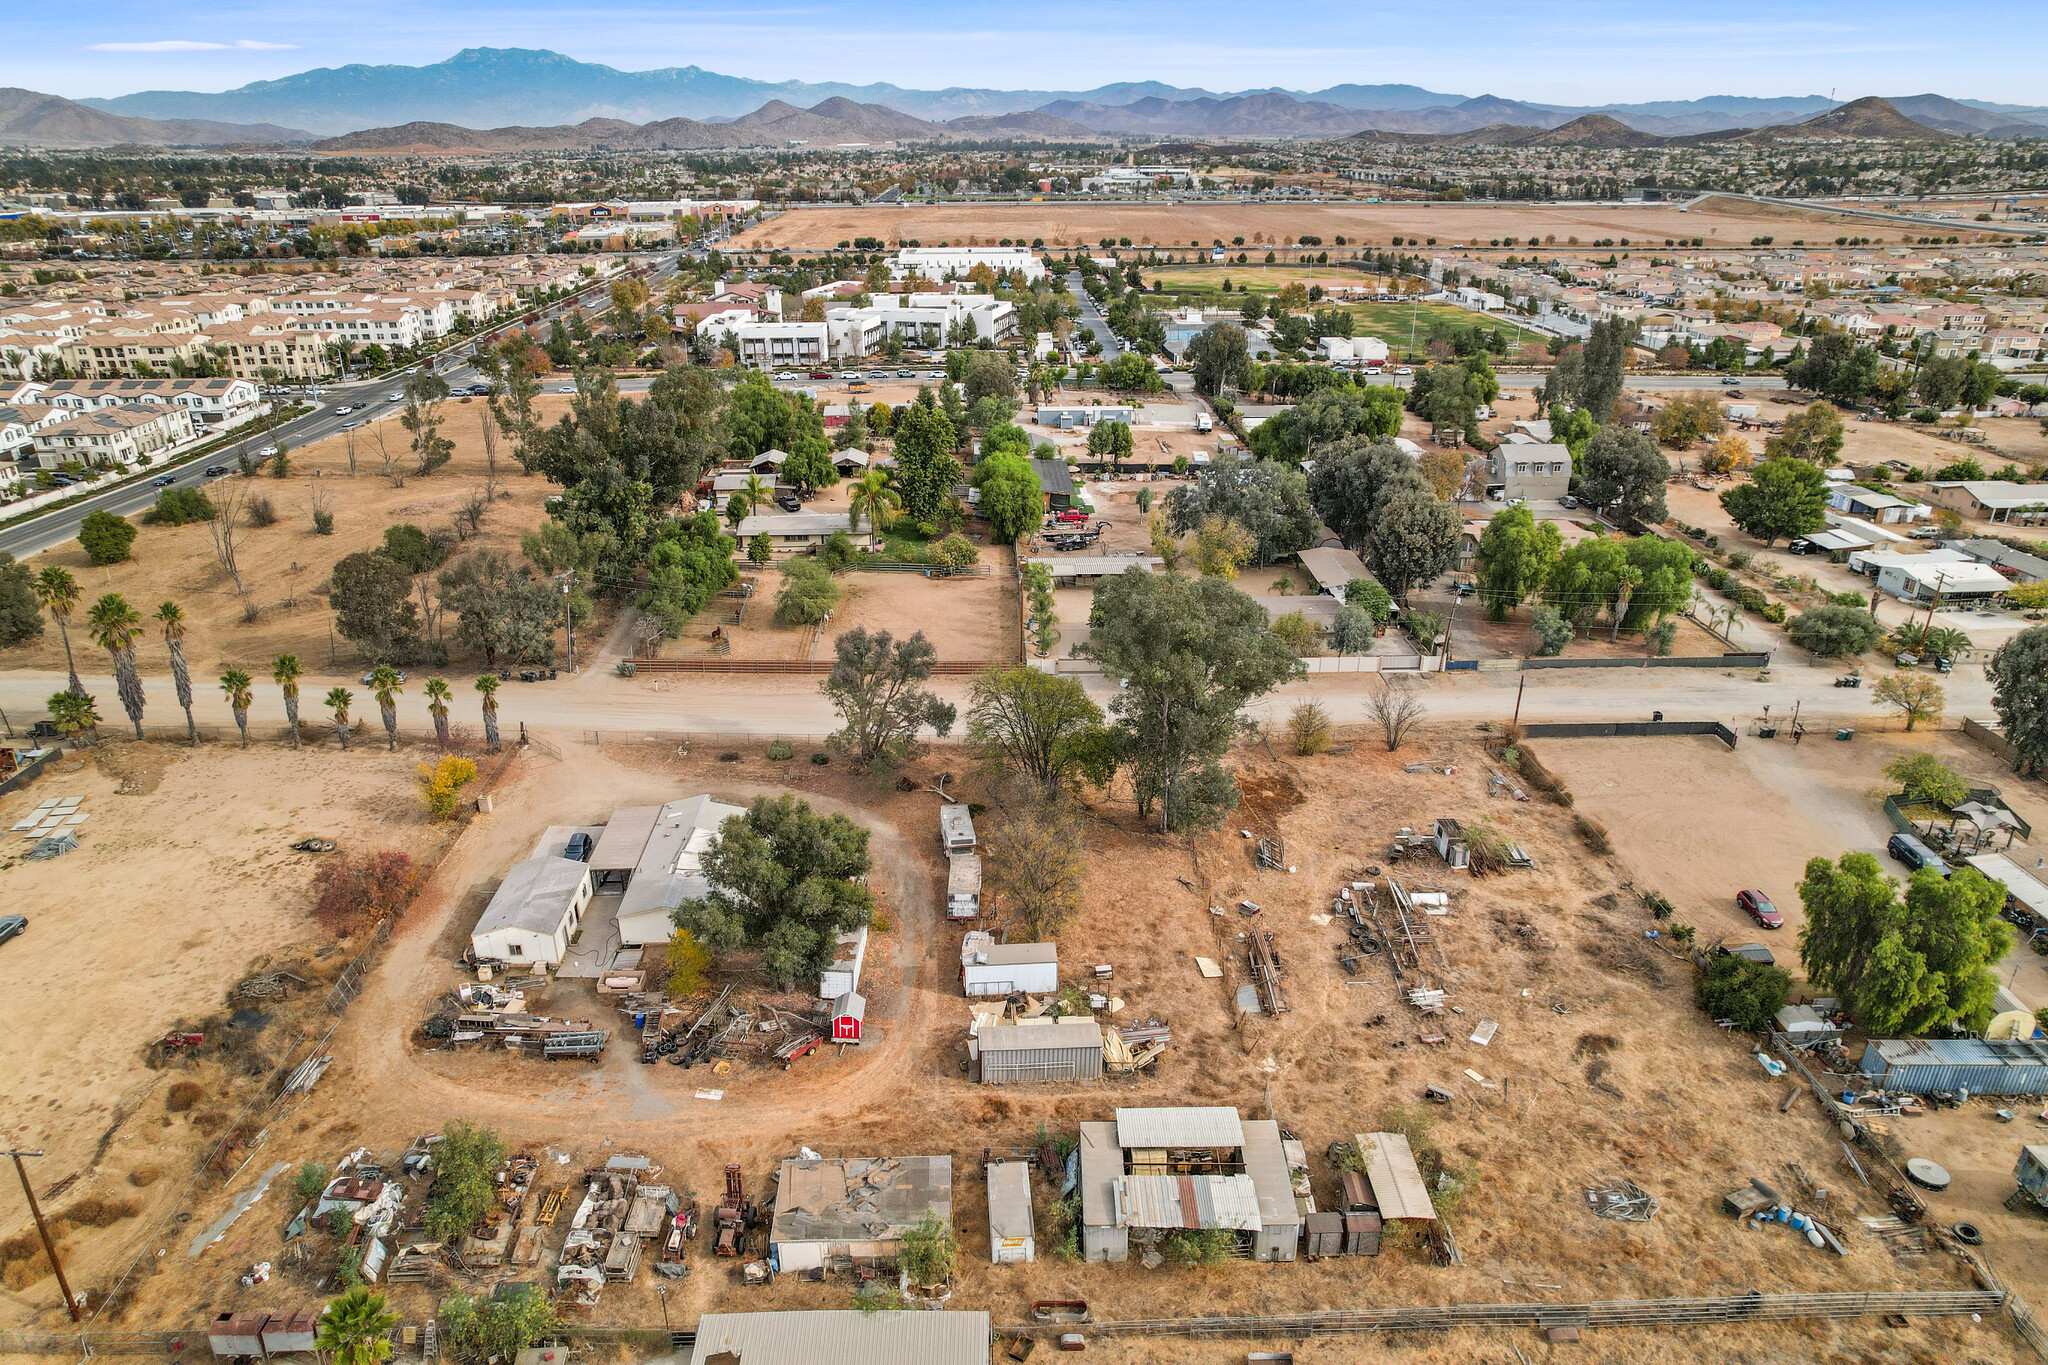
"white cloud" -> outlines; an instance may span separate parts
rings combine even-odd
[[[283,51],[298,50],[298,45],[266,42],[255,40],[239,40],[231,43],[193,40],[157,40],[153,41],[109,42],[89,45],[88,50],[106,52],[143,53],[194,52],[211,51]]]

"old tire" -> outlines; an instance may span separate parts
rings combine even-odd
[[[1983,1235],[1977,1226],[1968,1222],[1959,1222],[1953,1226],[1952,1231],[1958,1240],[1967,1246],[1976,1247],[1983,1245]]]

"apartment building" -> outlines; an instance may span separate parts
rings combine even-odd
[[[36,433],[74,416],[73,410],[34,402],[11,402],[0,405],[0,461],[33,463]]]
[[[304,381],[324,379],[337,372],[327,348],[341,334],[316,319],[308,325],[277,317],[216,327],[207,333],[233,376],[241,380],[268,381],[272,376],[279,380]]]
[[[79,413],[137,404],[158,404],[180,407],[190,412],[195,428],[234,426],[259,414],[264,408],[258,386],[245,378],[150,378],[51,380],[30,386],[35,401]]]
[[[35,432],[33,460],[39,468],[53,468],[69,463],[96,465],[131,464],[141,458],[191,441],[195,434],[191,414],[186,408],[159,403],[131,405],[93,410]]]
[[[413,307],[357,306],[294,317],[294,325],[301,331],[328,334],[352,342],[359,348],[375,344],[389,351],[416,347],[429,338],[423,310]]]
[[[62,342],[57,349],[63,363],[73,374],[93,378],[109,378],[156,373],[171,373],[176,367],[196,368],[208,357],[208,337],[189,326],[162,330],[143,328],[127,320],[109,320],[88,326],[80,337]]]

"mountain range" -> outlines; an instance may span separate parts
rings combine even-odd
[[[1151,82],[1123,82],[1082,91],[956,87],[922,91],[886,84],[768,82],[687,67],[628,72],[543,50],[474,48],[425,66],[355,65],[312,70],[219,93],[151,91],[79,102],[104,112],[134,118],[276,125],[331,137],[372,127],[434,121],[472,128],[579,124],[594,117],[643,124],[678,118],[707,122],[739,119],[780,100],[794,110],[841,98],[930,121],[1042,111],[1101,131],[1128,135],[1296,137],[1342,136],[1368,127],[1391,132],[1454,134],[1497,124],[1555,129],[1587,114],[1605,113],[1637,131],[1672,136],[1795,122],[1830,110],[1834,102],[1818,95],[1775,98],[1715,96],[1694,100],[1568,107],[1439,92],[1408,84],[1334,86],[1313,92],[1278,88],[1223,93]],[[1975,135],[2048,124],[2048,109],[1914,96],[1895,102],[1909,118],[1936,117],[1959,124],[1941,130]],[[1925,114],[1914,102],[1938,100],[1943,111]]]
[[[266,145],[312,142],[312,134],[272,124],[238,125],[202,119],[160,120],[113,115],[68,99],[18,88],[0,88],[0,143],[34,149],[95,148],[127,145],[146,146],[217,146],[241,144]]]
[[[1948,105],[1967,114],[1977,112],[1938,96],[1918,96],[1901,102],[1866,96],[1796,123],[1767,125],[1759,128],[1728,128],[1704,133],[1669,136],[1642,131],[1606,114],[1589,114],[1555,127],[1521,124],[1495,124],[1456,134],[1387,133],[1369,129],[1354,135],[1354,140],[1454,146],[1580,146],[1622,148],[1701,145],[1724,142],[1765,142],[1796,139],[1885,139],[1916,141],[1940,141],[1964,134],[1949,129],[1966,127],[1964,121],[1949,115]],[[1898,105],[1910,102],[1923,113],[1921,119],[1907,118]],[[2001,118],[1993,128],[2011,126]],[[2034,135],[2048,134],[2046,127]]]

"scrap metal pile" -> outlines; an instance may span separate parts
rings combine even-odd
[[[637,1275],[649,1241],[661,1241],[673,1222],[682,1226],[684,1201],[671,1187],[653,1182],[662,1170],[643,1157],[622,1155],[610,1158],[604,1167],[585,1170],[585,1192],[562,1250],[556,1284],[563,1301],[581,1306],[597,1305],[605,1282],[628,1283]],[[680,1241],[672,1258],[665,1242],[656,1268],[672,1278],[685,1272],[660,1268],[664,1265],[681,1265]],[[694,1232],[694,1202],[688,1213],[689,1234]]]

